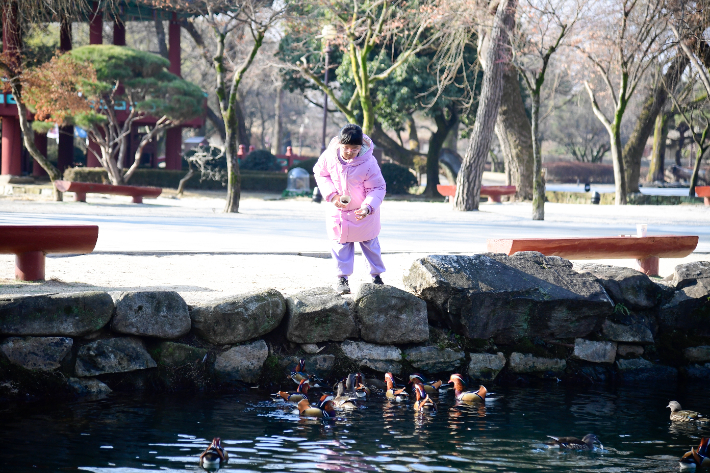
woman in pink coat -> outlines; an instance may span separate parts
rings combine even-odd
[[[367,261],[369,270],[375,284],[383,284],[380,274],[386,270],[382,261],[378,237],[380,230],[380,213],[379,208],[385,196],[386,185],[377,162],[372,153],[373,145],[371,139],[364,134],[358,125],[349,124],[341,129],[339,136],[333,139],[314,167],[314,172],[317,184],[326,201],[334,205],[327,211],[326,224],[328,235],[333,242],[331,251],[337,267],[337,290],[342,294],[350,293],[348,278],[353,273],[354,253],[354,243],[359,242]]]

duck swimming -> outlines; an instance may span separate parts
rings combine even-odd
[[[429,409],[435,412],[437,411],[437,407],[433,400],[429,397],[424,388],[422,384],[416,384],[414,385],[416,397],[416,401],[414,405],[414,409],[418,411],[423,411]]]
[[[363,399],[370,396],[371,392],[369,388],[365,386],[362,382],[363,378],[362,373],[355,373],[348,375],[345,387],[347,393],[352,393],[359,398]]]
[[[460,374],[452,374],[448,383],[454,384],[455,398],[460,401],[471,402],[485,402],[487,391],[485,387],[481,385],[477,391],[464,391],[465,385]]]
[[[308,399],[308,395],[309,383],[308,379],[303,379],[300,383],[295,393],[291,393],[282,391],[279,391],[272,396],[276,397],[278,396],[287,402],[298,403],[303,400]]]
[[[685,453],[679,462],[680,468],[683,470],[706,468],[710,468],[710,438],[702,438],[698,447],[697,450],[692,448],[689,452]]]
[[[297,406],[300,416],[305,417],[334,418],[335,416],[335,408],[332,400],[327,400],[319,404],[319,407],[312,407],[306,398],[305,400],[300,401]]]
[[[385,373],[385,380],[387,388],[385,394],[386,398],[392,400],[399,402],[406,402],[409,398],[408,392],[407,394],[404,387],[396,391],[394,380],[392,373]]]
[[[354,403],[358,400],[357,396],[350,394],[345,394],[345,389],[346,381],[343,379],[337,383],[336,396],[331,398],[334,404],[337,409],[356,409],[359,407]]]
[[[300,359],[294,370],[291,374],[290,377],[296,384],[300,384],[304,379],[309,379],[309,375],[305,373],[305,365],[306,359]]]
[[[595,442],[601,443],[595,434],[586,434],[581,440],[575,437],[562,437],[548,436],[548,437],[554,440],[546,444],[552,447],[558,447],[563,449],[584,450],[593,450]]]
[[[228,454],[221,445],[221,438],[213,438],[213,440],[209,447],[200,455],[200,466],[207,469],[219,468],[222,463],[226,463],[228,460]]]
[[[438,394],[439,389],[442,385],[444,383],[440,380],[434,382],[425,382],[424,378],[419,374],[416,373],[409,376],[409,378],[412,383],[422,385],[427,394]]]
[[[671,409],[670,420],[674,422],[708,422],[709,420],[707,417],[695,411],[686,410],[682,410],[680,403],[676,401],[670,401],[666,407]]]

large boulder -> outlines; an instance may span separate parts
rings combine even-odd
[[[597,341],[592,341],[578,338],[575,341],[573,356],[578,359],[594,363],[613,363],[615,360],[617,352],[617,343],[613,342]]]
[[[671,284],[678,289],[680,289],[692,285],[703,279],[710,279],[710,261],[696,261],[675,266]]]
[[[164,341],[153,347],[149,352],[151,356],[156,362],[158,366],[165,367],[178,367],[203,362],[208,353],[207,349],[201,348],[179,343],[168,341]]]
[[[483,381],[493,381],[504,367],[506,363],[506,358],[502,352],[498,352],[497,354],[479,353],[471,353],[468,368],[468,373],[471,378]]]
[[[509,359],[509,369],[512,373],[525,374],[532,374],[541,375],[544,377],[557,377],[561,376],[566,368],[566,360],[550,358],[536,357],[531,354],[524,354],[517,352],[513,352]]]
[[[251,343],[234,347],[217,356],[214,367],[217,377],[221,382],[232,383],[239,381],[250,383],[254,383],[258,381],[263,366],[268,356],[269,352],[268,347],[264,340],[258,340]]]
[[[703,364],[694,364],[687,367],[683,368],[684,373],[688,378],[693,379],[707,381],[710,377],[710,363]]]
[[[359,342],[347,340],[341,344],[341,348],[345,356],[360,366],[364,366],[376,371],[385,373],[390,371],[394,374],[399,374],[401,370],[402,351],[399,348],[392,346],[377,345],[366,342]]]
[[[609,320],[605,320],[602,330],[604,337],[612,341],[619,342],[646,344],[650,344],[654,343],[654,338],[649,321],[644,317],[637,317],[633,320],[626,324],[616,323]]]
[[[24,368],[29,370],[50,371],[60,368],[62,362],[71,352],[73,341],[71,338],[63,337],[11,337],[4,340],[0,345],[0,350],[7,358],[11,362]]]
[[[665,330],[673,330],[688,331],[699,336],[710,337],[710,293],[710,278],[703,278],[683,287],[679,285],[670,300],[660,308],[658,315],[658,322],[660,327]]]
[[[675,381],[678,376],[678,370],[672,367],[655,364],[642,358],[635,358],[631,359],[622,359],[615,361],[621,378],[625,381],[630,382],[665,381]]]
[[[592,274],[603,287],[615,304],[622,304],[629,309],[641,310],[653,308],[660,303],[662,293],[661,288],[644,273],[630,268],[597,264],[582,264],[573,266],[579,272],[584,272]]]
[[[360,326],[361,338],[365,341],[382,344],[400,344],[426,342],[429,337],[429,331],[426,302],[407,292],[391,286],[370,284],[362,284],[355,300],[355,310]]]
[[[286,312],[286,303],[282,294],[273,288],[264,291],[256,292],[219,299],[204,305],[193,307],[191,311],[192,325],[198,335],[212,344],[221,345],[239,343],[260,337],[274,330],[281,322]]]
[[[110,295],[105,292],[81,292],[83,293],[56,294],[29,296],[7,296],[0,298],[0,334],[4,335],[65,336],[71,337],[82,336],[101,329],[110,321],[114,308],[114,304]]]
[[[177,338],[189,332],[191,327],[191,323],[187,305],[184,300],[176,291],[143,291],[141,292],[124,292],[119,295],[116,301],[116,312],[111,323],[111,329],[115,332],[129,335],[153,337],[167,339]]]
[[[122,337],[118,338],[100,339],[83,346],[78,351],[75,369],[76,376],[84,377],[113,373],[127,372],[157,367],[156,363],[147,352],[142,340],[134,337]]]
[[[463,362],[465,357],[465,352],[448,348],[440,348],[432,346],[422,346],[408,349],[404,351],[404,357],[414,368],[427,373],[436,373],[457,371]]]
[[[326,287],[307,290],[293,295],[287,298],[288,312],[287,332],[286,336],[289,341],[297,343],[314,343],[326,341],[343,341],[348,338],[355,338],[359,335],[354,317],[351,300],[338,294],[334,289]]]
[[[430,256],[416,260],[403,280],[410,290],[428,302],[433,311],[431,315],[467,337],[477,339],[493,338],[496,343],[511,343],[526,337],[537,337],[545,339],[584,337],[600,327],[606,315],[611,313],[613,304],[603,288],[591,274],[574,272],[571,262],[558,257],[547,257],[535,252],[523,252],[510,256],[495,254]]]

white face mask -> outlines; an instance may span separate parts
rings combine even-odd
[[[341,144],[339,147],[341,157],[345,160],[350,160],[357,156],[361,152],[362,146],[357,145]]]

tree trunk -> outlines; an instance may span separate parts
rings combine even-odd
[[[179,185],[177,191],[177,198],[181,198],[184,192],[184,188],[187,182],[194,176],[195,172],[192,162],[188,161],[189,170],[183,178],[179,181]]]
[[[647,178],[648,182],[664,181],[664,165],[666,146],[666,142],[668,131],[668,115],[664,113],[657,114],[654,131],[653,149]]]
[[[685,141],[685,134],[689,129],[688,125],[684,122],[681,122],[675,129],[679,132],[678,147],[674,155],[676,167],[682,167],[682,152],[684,147]]]
[[[615,182],[615,205],[626,205],[627,201],[626,196],[625,176],[623,166],[624,164],[621,157],[622,152],[620,130],[620,125],[616,120],[608,131],[610,136],[611,154],[612,158]]]
[[[698,151],[697,152],[692,174],[690,182],[689,193],[689,197],[695,197],[695,188],[697,184],[698,176],[702,159],[704,153],[707,148],[698,147]]]
[[[371,98],[369,94],[360,94],[360,102],[362,110],[363,116],[363,121],[362,128],[363,132],[369,136],[371,136],[374,130],[375,115],[374,108]],[[367,89],[369,93],[369,88]]]
[[[227,163],[228,180],[227,187],[228,193],[224,213],[238,213],[241,190],[240,173],[238,159],[238,143],[236,135],[233,131],[233,127],[237,125],[236,123],[232,124],[226,122],[226,133],[225,152]]]
[[[442,146],[455,152],[457,152],[458,145],[459,131],[459,126],[460,122],[458,121],[453,125]]]
[[[382,130],[381,126],[376,120],[373,131],[370,136],[378,147],[382,148],[385,154],[395,162],[398,164],[409,167],[413,166],[413,158],[421,154],[404,148]]]
[[[420,142],[419,140],[415,122],[411,114],[407,116],[406,128],[407,128],[408,141],[407,146],[410,151],[420,152]]]
[[[250,130],[247,131],[246,124],[239,99],[235,99],[232,105],[234,109],[235,116],[237,121],[236,126],[237,138],[238,144],[244,144],[248,148],[251,141],[251,137]]]
[[[277,88],[277,99],[275,105],[275,111],[273,135],[272,137],[271,154],[276,155],[281,154],[282,142],[282,116],[283,94],[283,87],[280,83]]]
[[[499,141],[505,164],[507,184],[516,186],[516,200],[529,200],[533,198],[533,149],[531,123],[527,116],[520,88],[517,70],[511,66],[506,66],[503,76],[503,94],[495,126],[495,131]]]
[[[540,96],[539,86],[536,91],[532,95],[532,135],[533,155],[534,159],[533,166],[533,177],[532,220],[544,220],[545,186],[542,171],[542,160],[539,139],[539,118]]]
[[[675,88],[689,63],[689,59],[685,54],[679,53],[674,58],[659,84],[650,91],[644,103],[631,136],[623,150],[623,154],[626,188],[626,192],[639,192],[639,184],[641,161],[645,146],[656,122],[656,118],[663,108],[668,98],[668,91]]]
[[[439,157],[443,144],[450,132],[458,122],[458,118],[454,110],[451,111],[449,119],[445,119],[445,110],[438,110],[434,115],[434,119],[437,126],[437,131],[430,137],[426,163],[427,173],[427,185],[423,194],[431,198],[437,198],[441,196],[436,187],[439,182]]]
[[[162,18],[158,10],[154,10],[153,14],[154,16],[154,23],[156,32],[156,36],[158,44],[160,55],[166,59],[169,59],[169,54],[167,45],[166,40],[166,36],[165,32]]]
[[[508,43],[508,32],[512,27],[514,21],[517,4],[517,0],[502,0],[498,6],[491,30],[487,36],[488,46],[480,49],[485,50],[485,63],[489,65],[488,70],[484,74],[476,117],[468,149],[457,178],[457,188],[454,204],[456,210],[464,211],[477,210],[479,206],[481,185],[484,167],[488,154],[503,90],[503,83],[502,79],[504,66],[510,61],[508,49],[504,46]]]

